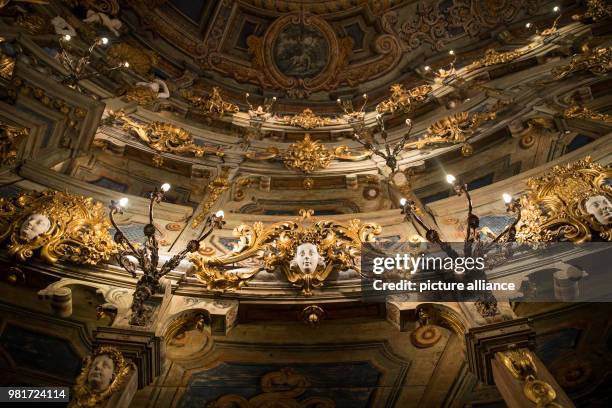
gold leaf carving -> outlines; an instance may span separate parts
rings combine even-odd
[[[598,113],[593,111],[586,107],[579,106],[574,104],[569,107],[563,112],[563,117],[567,119],[585,119],[604,122],[605,123],[612,124],[612,115]]]
[[[195,261],[196,273],[205,267],[227,267],[241,261],[252,258],[262,259],[264,269],[272,271],[279,266],[289,282],[300,289],[305,296],[312,295],[312,289],[321,286],[332,271],[352,269],[359,271],[360,267],[358,259],[361,254],[361,244],[372,241],[374,236],[380,234],[382,227],[374,223],[362,223],[357,219],[351,220],[347,225],[329,220],[311,221],[313,210],[300,210],[300,217],[294,220],[275,223],[267,227],[258,221],[251,226],[243,224],[234,229],[234,235],[241,239],[235,250],[223,256],[206,258]],[[297,268],[293,262],[299,245],[309,243],[316,247],[319,257],[323,262],[315,267],[313,272],[309,273]]]
[[[107,261],[116,249],[113,240],[108,231],[111,225],[102,204],[85,197],[57,191],[46,191],[19,195],[10,199],[0,198],[0,242],[4,242],[7,247],[9,255],[14,256],[21,262],[28,261],[37,251],[42,260],[52,263],[62,260],[85,264],[96,264],[101,261]]]
[[[328,167],[333,157],[330,151],[325,148],[320,142],[311,140],[310,135],[307,133],[302,141],[292,144],[283,154],[283,160],[286,167],[290,169],[299,170],[309,174],[315,170]]]
[[[21,144],[29,134],[29,130],[26,128],[17,127],[6,124],[0,124],[0,164],[4,165],[13,163],[17,156],[18,150]]]
[[[561,240],[564,241],[581,242],[596,240],[612,241],[612,186],[606,183],[612,176],[612,169],[593,162],[590,157],[562,166],[556,166],[546,174],[528,180],[529,191],[521,199],[521,218],[516,227],[516,237],[519,242],[535,243]],[[588,208],[587,203],[593,199],[597,200],[599,208]]]
[[[220,117],[226,114],[235,113],[239,111],[238,106],[232,103],[224,101],[220,93],[220,88],[216,87],[213,87],[209,96],[199,96],[190,91],[183,92],[183,96],[189,101],[191,106],[195,108],[200,112],[210,115],[214,115]]]
[[[393,113],[396,111],[407,113],[413,110],[419,104],[425,101],[433,88],[429,85],[423,85],[407,90],[400,84],[393,84],[390,88],[391,96],[387,99],[379,103],[376,107],[376,111],[379,113]]]
[[[470,138],[481,124],[486,121],[493,120],[496,116],[495,112],[461,112],[446,117],[432,124],[427,130],[425,137],[414,143],[418,150],[430,145],[452,143],[453,144],[464,143]]]
[[[605,47],[592,49],[585,45],[583,45],[581,54],[574,55],[571,59],[568,65],[553,68],[551,72],[555,79],[562,79],[575,73],[584,71],[588,71],[593,74],[598,75],[604,75],[612,70],[612,47]]]
[[[311,129],[328,125],[332,124],[334,121],[328,118],[324,118],[317,115],[310,109],[306,107],[300,114],[291,116],[284,116],[281,121],[292,126],[299,127],[305,129]]]

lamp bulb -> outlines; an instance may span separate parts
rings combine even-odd
[[[108,44],[109,41],[107,37],[102,37],[101,39],[101,43],[105,45]]]
[[[503,201],[507,204],[508,204],[512,201],[512,197],[511,195],[507,193],[503,193],[502,195]]]
[[[525,27],[529,29],[531,27],[532,23],[531,22],[527,22],[529,23],[526,23]]]
[[[220,210],[215,213],[215,214],[216,217],[220,218],[224,218],[224,211],[222,210]]]
[[[430,65],[429,67],[428,65],[424,67],[424,70],[428,72],[429,70],[430,72],[431,67],[430,69]]]
[[[406,124],[409,128],[412,124],[412,120],[409,118],[408,117],[405,121]]]
[[[455,51],[454,50],[450,50],[449,53],[449,55],[455,55]]]
[[[365,100],[367,98],[367,94],[365,93],[362,95]]]
[[[171,186],[169,183],[165,183],[161,185],[161,190],[162,192],[166,192],[170,190]]]
[[[401,206],[405,206],[407,202],[407,199],[402,197],[400,200],[400,204]]]
[[[339,97],[337,100],[337,103],[341,104],[339,103],[341,103],[341,99]]]
[[[449,184],[453,184],[456,180],[456,179],[453,175],[449,174],[447,174],[446,177],[446,179]]]
[[[125,68],[129,68],[130,65],[129,62],[125,61],[124,64],[124,66]]]
[[[119,200],[119,205],[122,207],[126,207],[128,203],[128,198],[124,197]]]
[[[553,8],[553,12],[558,12],[560,11],[560,7],[558,6],[556,6]]]
[[[72,37],[70,36],[72,35],[66,34],[63,37],[63,39],[66,41],[70,41]]]

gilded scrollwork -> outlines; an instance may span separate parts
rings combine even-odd
[[[316,115],[311,109],[307,108],[300,113],[296,115],[290,115],[280,118],[280,121],[291,126],[298,127],[305,129],[311,129],[324,126],[333,124],[334,120]]]
[[[260,259],[263,263],[263,268],[269,272],[279,267],[289,282],[294,286],[301,289],[303,295],[310,296],[313,288],[322,286],[331,272],[337,270],[360,270],[358,259],[361,253],[361,245],[365,242],[369,242],[383,230],[379,225],[372,223],[362,223],[356,219],[351,220],[348,225],[329,220],[311,221],[313,210],[300,210],[300,217],[294,220],[275,223],[265,228],[261,222],[257,222],[251,226],[243,224],[234,229],[234,235],[241,239],[235,250],[223,256],[199,259],[194,262],[197,274],[204,268],[222,268],[252,258]],[[307,254],[298,253],[298,248]]]
[[[197,95],[190,91],[184,91],[182,94],[189,102],[191,106],[195,108],[197,111],[207,115],[211,115],[221,117],[227,114],[232,114],[239,111],[239,107],[232,103],[223,100],[219,87],[212,87],[211,93],[207,96]]]
[[[488,49],[483,57],[473,62],[467,66],[467,69],[470,70],[486,67],[499,64],[504,64],[513,61],[518,58],[526,54],[533,48],[529,46],[506,52],[498,52],[493,49]]]
[[[115,246],[109,232],[110,224],[103,205],[85,197],[56,191],[26,193],[12,198],[0,198],[0,242],[4,243],[10,256],[16,257],[21,263],[33,257],[36,251],[41,259],[51,264],[60,260],[84,264],[96,264],[102,261],[107,261],[115,251]]]
[[[30,131],[26,128],[18,127],[6,124],[0,124],[0,165],[12,164],[15,160],[21,143],[28,137]]]
[[[563,112],[563,117],[566,119],[584,119],[598,121],[610,124],[612,124],[612,115],[595,112],[588,108],[583,106],[578,106],[577,104],[573,104]]]
[[[415,107],[424,102],[433,88],[429,85],[423,85],[407,90],[400,84],[393,84],[390,88],[391,96],[379,103],[376,107],[376,111],[379,113],[393,113],[397,111],[407,113],[415,109]]]
[[[612,47],[604,47],[592,49],[586,45],[582,45],[582,52],[573,56],[568,64],[563,66],[553,68],[551,72],[554,79],[561,79],[579,72],[587,71],[596,75],[604,75],[612,70]]]
[[[104,346],[95,350],[91,356],[87,357],[83,365],[82,370],[77,378],[73,393],[72,401],[70,406],[77,408],[92,408],[98,406],[110,398],[122,386],[130,372],[130,363],[125,359],[123,355],[117,348],[110,346]]]
[[[602,0],[586,0],[587,10],[583,15],[573,15],[572,18],[574,20],[586,22],[592,21],[595,22],[608,18],[612,17],[612,5],[608,5]]]
[[[223,192],[229,189],[230,183],[226,172],[222,172],[217,176],[208,184],[206,197],[201,205],[200,211],[191,224],[192,228],[197,228],[206,218],[212,207],[217,201]]]
[[[278,158],[282,160],[287,168],[291,170],[301,171],[305,173],[311,173],[316,170],[327,168],[334,159],[350,161],[358,161],[366,159],[372,155],[371,151],[365,151],[357,152],[351,151],[349,147],[344,145],[338,146],[331,150],[317,140],[312,140],[309,134],[306,134],[303,140],[297,142],[290,145],[289,148],[283,151],[275,147],[270,147],[262,152],[249,152],[244,156],[249,159],[258,161],[267,160]]]
[[[159,56],[153,51],[139,47],[136,47],[126,43],[117,43],[110,46],[107,52],[107,56],[110,64],[116,66],[125,62],[129,62],[129,68],[140,75],[147,76],[153,67],[157,66],[159,63]]]
[[[475,132],[483,122],[493,120],[496,116],[496,112],[462,112],[445,117],[435,122],[428,128],[424,137],[414,143],[417,149],[422,149],[430,145],[443,144],[454,144],[465,143]],[[463,155],[469,155],[470,153]]]
[[[519,242],[532,243],[559,241],[583,242],[597,240],[612,241],[612,187],[607,183],[612,177],[612,169],[593,162],[590,157],[562,166],[556,166],[550,171],[542,176],[528,179],[529,190],[521,199],[521,219],[516,227],[516,237]]]
[[[118,122],[122,124],[123,129],[134,135],[158,153],[153,159],[155,164],[160,166],[164,163],[159,153],[168,153],[180,155],[185,154],[192,154],[196,157],[202,157],[206,154],[214,154],[220,157],[224,155],[223,151],[219,148],[195,145],[191,133],[184,129],[171,124],[162,122],[142,123],[136,121],[128,116],[122,110],[117,112],[110,112],[107,122]]]

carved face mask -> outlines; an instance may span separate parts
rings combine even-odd
[[[320,261],[320,256],[318,253],[317,247],[311,243],[303,243],[297,247],[296,251],[295,260],[300,270],[304,273],[313,273],[316,269]]]
[[[45,233],[50,229],[51,225],[49,218],[42,214],[36,213],[31,215],[22,223],[20,230],[20,237],[25,240],[30,241]]]
[[[612,204],[608,198],[602,195],[596,195],[588,198],[585,203],[585,209],[587,213],[594,216],[598,223],[605,225],[612,223]]]
[[[87,380],[90,389],[95,392],[102,392],[108,388],[113,380],[114,370],[114,362],[111,357],[106,354],[103,354],[96,357],[91,364]]]

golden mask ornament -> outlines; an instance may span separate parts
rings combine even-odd
[[[39,193],[34,192],[7,199],[0,197],[0,242],[5,242],[9,254],[24,262],[34,256],[35,251],[39,251],[39,257],[46,262],[53,263],[62,260],[84,264],[96,264],[101,261],[107,261],[116,249],[113,240],[108,231],[110,224],[103,205],[98,202],[94,204],[93,199],[58,191],[47,191]]]
[[[516,227],[516,237],[519,242],[532,243],[554,241],[570,241],[578,243],[595,240],[612,241],[612,185],[606,184],[612,177],[612,169],[593,162],[590,157],[562,166],[556,166],[550,171],[542,176],[529,179],[527,183],[530,190],[521,199],[521,219]]]
[[[418,150],[430,145],[443,144],[452,144],[465,143],[474,133],[483,122],[493,120],[496,116],[496,112],[462,112],[445,117],[435,122],[428,128],[425,136],[414,143]],[[469,156],[473,151],[470,146],[462,148],[462,152],[465,156]]]
[[[200,112],[207,115],[211,115],[221,117],[227,114],[231,114],[239,112],[239,107],[232,103],[223,100],[220,92],[220,88],[216,87],[213,87],[209,96],[199,96],[190,91],[184,91],[182,94],[189,102],[191,106],[195,108]]]
[[[281,121],[286,124],[296,127],[299,127],[305,129],[311,129],[324,126],[333,124],[334,120],[327,118],[321,117],[317,115],[310,109],[306,108],[299,114],[291,116],[285,116],[281,118]]]
[[[282,151],[275,147],[270,147],[261,153],[253,152],[246,153],[245,157],[251,160],[261,161],[279,158],[282,159],[286,167],[291,170],[301,171],[305,173],[311,173],[316,170],[327,168],[333,159],[352,161],[358,161],[366,159],[372,155],[372,151],[352,152],[347,145],[336,146],[333,150],[328,149],[317,140],[312,140],[309,134],[305,134],[304,140],[291,144],[287,150]]]
[[[92,408],[104,402],[114,393],[120,388],[125,381],[130,371],[130,365],[117,348],[109,346],[104,346],[95,350],[93,354],[86,358],[81,372],[77,378],[73,392],[72,407],[85,408]]]
[[[391,96],[379,103],[376,107],[376,111],[381,114],[386,113],[393,113],[397,111],[407,113],[415,109],[416,105],[424,102],[427,98],[429,94],[433,89],[430,85],[423,85],[407,90],[400,84],[393,84],[390,88]]]
[[[192,154],[196,157],[202,157],[206,154],[214,154],[221,157],[225,154],[218,148],[203,146],[199,146],[194,143],[191,133],[184,129],[168,123],[161,122],[141,123],[134,120],[121,111],[115,112],[110,111],[109,120],[111,122],[117,121],[122,124],[123,129],[138,137],[142,141],[158,153],[169,153],[178,155],[187,154]],[[160,156],[155,156],[152,160],[158,161],[159,165],[163,164],[163,160],[159,162]]]
[[[376,223],[362,223],[357,219],[352,219],[347,226],[330,220],[311,221],[313,210],[300,210],[300,217],[294,220],[275,223],[266,227],[261,222],[257,222],[251,226],[243,224],[234,229],[234,235],[239,237],[239,243],[235,250],[221,257],[200,258],[196,256],[193,260],[196,276],[208,275],[208,268],[228,267],[242,261],[252,258],[261,259],[264,269],[270,272],[277,268],[281,269],[288,281],[294,286],[301,289],[303,296],[312,296],[312,289],[322,286],[331,272],[351,269],[360,272],[359,258],[361,254],[361,245],[366,242],[371,242],[383,229]]]
[[[17,127],[6,124],[0,124],[0,165],[12,164],[15,160],[21,143],[26,139],[29,134],[29,130],[26,128]]]
[[[587,71],[595,75],[604,75],[612,70],[612,47],[605,47],[592,49],[585,44],[582,47],[582,53],[574,55],[568,65],[553,68],[551,71],[554,79],[562,79],[575,73],[580,72]]]

